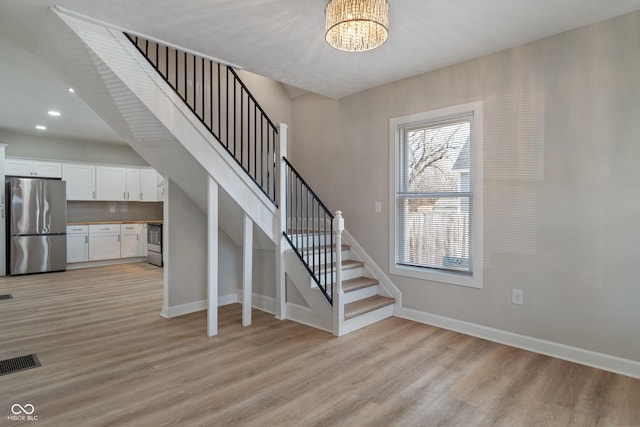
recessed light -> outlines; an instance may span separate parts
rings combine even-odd
[[[48,111],[48,114],[52,116],[60,116],[61,114],[60,112],[52,110]]]
[[[74,93],[75,92],[73,88],[69,87],[71,88],[68,88],[68,90],[70,93]]]
[[[40,125],[36,125],[35,128],[39,130],[45,130],[47,129],[46,126]]]

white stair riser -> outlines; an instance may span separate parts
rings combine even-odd
[[[363,267],[356,267],[358,268],[353,268],[342,271],[342,281],[361,277],[363,276]],[[330,282],[335,282],[336,278],[335,271],[332,275],[327,274],[326,279]],[[311,277],[310,282],[310,286],[315,287],[317,286],[314,280]],[[325,276],[322,272],[321,283],[325,283]]]
[[[374,285],[363,288],[353,291],[344,294],[344,298],[343,299],[345,304],[347,304],[355,301],[374,296],[378,294],[378,285]]]
[[[394,305],[393,304],[369,312],[345,321],[343,324],[342,335],[349,333],[387,318],[393,316]]]
[[[356,267],[358,268],[353,268],[346,270],[342,270],[342,281],[346,280],[362,277],[364,272],[362,267]]]

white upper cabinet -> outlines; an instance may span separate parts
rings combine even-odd
[[[67,200],[78,201],[96,200],[101,201],[163,201],[157,184],[161,178],[153,168],[104,165],[98,165],[68,162],[61,163],[43,160],[16,158],[5,158],[6,176],[62,178],[67,184]],[[0,191],[0,199],[2,198],[3,191]],[[0,178],[2,173],[0,164]],[[4,200],[0,200],[1,204],[4,204]],[[0,144],[0,149],[5,147]]]
[[[62,178],[62,163],[49,161],[12,158],[6,158],[5,163],[5,175],[29,177],[50,178]]]
[[[141,184],[140,180],[141,174],[141,170],[138,168],[126,168],[126,200],[135,201],[141,201]]]
[[[146,201],[159,201],[158,183],[158,173],[153,169],[141,169],[140,174],[140,186],[141,200]]]
[[[88,164],[63,163],[63,168],[62,179],[67,182],[66,186],[67,192],[67,200],[95,200],[96,196],[95,189],[95,182],[96,166]]]
[[[127,169],[123,167],[109,166],[96,166],[96,199],[106,201],[119,201],[126,200],[126,195]]]

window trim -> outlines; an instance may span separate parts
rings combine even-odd
[[[425,280],[468,287],[483,288],[483,163],[482,159],[483,135],[483,105],[482,100],[453,106],[390,119],[390,171],[389,212],[389,270],[391,274]],[[473,263],[473,270],[471,274],[426,267],[415,267],[396,264],[396,203],[397,193],[396,174],[398,170],[397,159],[397,152],[400,142],[400,133],[398,129],[413,125],[426,125],[458,117],[466,114],[472,114],[471,127],[472,142],[471,147],[471,175],[472,186],[471,219],[472,223],[471,232],[471,247]]]

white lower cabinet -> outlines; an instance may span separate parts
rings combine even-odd
[[[146,255],[144,242],[147,238],[143,239],[143,224],[121,224],[121,258],[138,257]]]
[[[139,223],[118,223],[113,224],[67,225],[67,264],[91,261],[111,260],[122,258],[138,258],[147,256],[147,229],[145,224]]]
[[[120,249],[120,224],[95,224],[93,225],[89,225],[89,260],[92,261],[112,259],[120,258],[121,254]]]
[[[85,262],[89,260],[89,225],[77,225],[75,226],[67,226],[67,263]]]

